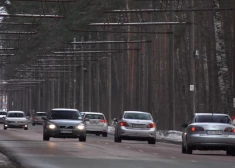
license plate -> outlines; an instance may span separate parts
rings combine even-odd
[[[223,132],[218,130],[215,130],[211,131],[207,131],[207,134],[212,135],[221,135],[222,133]]]
[[[133,124],[132,123],[132,127],[135,128],[143,128],[144,126],[145,125]]]
[[[100,122],[98,121],[90,121],[90,124],[98,124]]]
[[[73,132],[71,131],[73,130],[61,130],[60,133],[68,134]]]

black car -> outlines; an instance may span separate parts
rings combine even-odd
[[[53,109],[49,112],[47,117],[43,117],[44,121],[43,130],[43,140],[45,141],[49,141],[50,137],[57,138],[79,138],[79,141],[84,142],[86,141],[86,128],[84,123],[83,122],[81,115],[79,111],[75,109],[68,109],[56,108],[58,109]]]

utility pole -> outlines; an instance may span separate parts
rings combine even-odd
[[[81,111],[84,111],[84,65],[82,62],[81,67],[81,72],[80,87],[80,105]],[[84,54],[82,53],[81,61],[85,60],[84,59]],[[81,52],[83,49],[83,43],[81,46]],[[83,36],[81,40],[82,41],[84,41]]]
[[[73,75],[73,108],[76,109],[76,83],[77,82],[76,78],[77,80],[76,75],[76,69],[77,69],[74,65],[74,69],[73,72],[74,70]],[[76,51],[76,45],[75,43],[73,47],[74,51]],[[76,55],[74,58],[74,62],[76,62]],[[76,42],[76,38],[74,38],[74,42]]]
[[[195,69],[195,52],[194,43],[195,39],[194,32],[194,11],[191,11],[189,15],[190,23],[191,23],[189,33],[189,37],[190,45],[189,49],[190,57],[190,90],[190,95],[191,105],[192,113],[195,114],[196,110],[196,104],[195,106],[196,98],[196,86]],[[189,0],[189,7],[191,10],[194,6],[194,0]]]
[[[233,24],[234,28],[232,29],[234,29],[233,34],[234,38],[233,36],[233,68],[232,66],[233,72],[233,85],[232,83],[233,91],[233,116],[235,116],[235,8],[234,9],[233,13],[234,15],[234,20]],[[235,7],[235,3],[234,2],[234,7]]]
[[[89,110],[89,111],[93,111],[91,109],[91,101],[92,97],[91,99],[92,95],[92,73],[91,62],[90,60],[88,67],[88,96],[89,102],[88,100],[89,106],[88,104]],[[88,59],[91,60],[91,53],[89,53],[89,55]],[[91,41],[91,34],[89,34],[89,38]],[[91,46],[88,47],[91,49]]]

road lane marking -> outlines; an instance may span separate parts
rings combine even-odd
[[[110,144],[106,142],[105,142],[105,144]]]
[[[144,152],[142,150],[138,150],[140,152]]]
[[[192,162],[196,162],[198,161],[192,160],[190,161]]]
[[[126,147],[128,149],[131,147]]]
[[[174,159],[177,157],[171,156],[170,157]]]
[[[158,155],[158,153],[153,153],[154,155]]]

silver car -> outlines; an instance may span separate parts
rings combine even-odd
[[[32,120],[32,125],[35,126],[35,124],[43,124],[44,120],[43,121],[42,117],[47,117],[47,113],[45,112],[36,112],[33,117]]]
[[[83,118],[86,125],[86,129],[87,133],[96,134],[98,137],[101,133],[103,137],[107,137],[108,131],[108,124],[106,119],[103,113],[95,112],[84,112],[83,114]]]
[[[9,111],[7,114],[7,115],[4,122],[4,127],[3,125],[4,130],[7,130],[7,128],[24,128],[24,130],[28,130],[28,122],[24,112],[22,111]]]
[[[0,111],[0,123],[4,123],[5,117],[6,119],[7,112],[5,111]]]
[[[193,118],[190,124],[184,124],[181,126],[185,128],[185,129],[182,135],[182,153],[192,154],[193,150],[223,150],[227,152],[227,155],[235,155],[235,127],[232,123],[232,121],[229,115],[225,114],[201,113],[196,113]]]
[[[148,141],[149,144],[155,144],[156,142],[156,123],[154,122],[152,117],[150,113],[145,112],[133,111],[124,111],[123,115],[121,116],[120,120],[114,119],[115,122],[117,122],[115,128],[114,142],[120,142],[123,140],[139,140]]]
[[[49,141],[50,137],[57,138],[79,138],[79,141],[85,142],[86,140],[86,129],[85,125],[82,120],[82,118],[79,111],[75,109],[57,108],[56,109],[52,109],[48,114],[47,118],[43,117],[45,121],[43,127],[43,140],[45,141]]]

